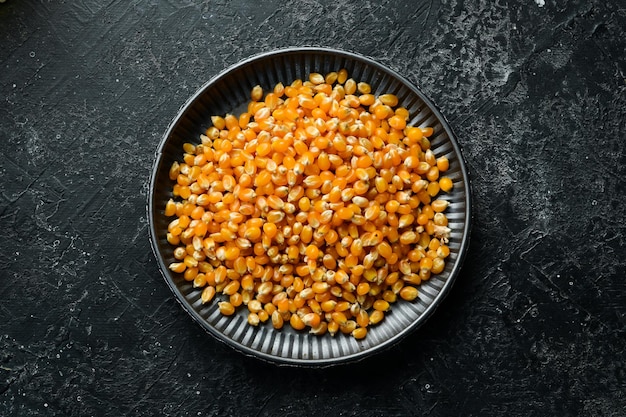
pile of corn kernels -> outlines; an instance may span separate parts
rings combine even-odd
[[[167,241],[174,247],[174,261],[168,267],[202,290],[201,297],[205,304],[219,297],[218,308],[223,315],[232,315],[240,308],[247,308],[249,325],[258,326],[268,321],[277,330],[286,325],[318,335],[344,333],[362,340],[371,326],[381,322],[396,300],[415,301],[420,283],[443,271],[450,251],[447,245],[450,231],[445,211],[449,202],[438,195],[450,192],[454,184],[445,174],[450,165],[446,156],[437,157],[429,147],[433,128],[408,126],[409,113],[393,94],[374,95],[369,84],[354,81],[344,69],[326,74],[312,73],[307,81],[297,80],[285,87],[281,82],[266,94],[260,86],[253,87],[247,111],[239,115],[214,116],[199,144],[185,143],[183,160],[172,164],[169,175],[173,183],[173,198],[166,203],[165,216],[175,217],[168,225]]]

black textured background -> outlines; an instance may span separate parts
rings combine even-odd
[[[385,415],[476,416],[626,416],[626,227],[624,223],[626,197],[626,4],[622,1],[511,0],[489,1],[437,0],[262,1],[86,0],[77,1],[7,0],[0,8],[0,416],[235,416],[381,416]],[[155,150],[169,122],[186,99],[213,75],[250,55],[280,47],[308,45],[336,47],[370,56],[412,80],[439,105],[458,135],[472,176],[474,192],[474,225],[469,256],[452,292],[425,326],[390,350],[357,364],[324,370],[278,368],[241,355],[205,334],[180,308],[159,273],[149,245],[146,214],[147,186]]]

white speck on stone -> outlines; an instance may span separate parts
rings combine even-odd
[[[13,84],[12,87],[15,88],[16,88],[16,84]]]
[[[535,3],[540,7],[546,6],[545,5],[545,0],[535,0]]]
[[[47,408],[48,407],[48,403],[44,403],[43,406]]]

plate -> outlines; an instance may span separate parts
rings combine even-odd
[[[169,126],[158,148],[151,178],[148,208],[151,243],[163,277],[177,299],[190,316],[204,329],[219,340],[241,352],[281,365],[310,366],[326,366],[355,361],[390,347],[415,330],[429,318],[450,289],[461,268],[463,259],[468,247],[471,218],[471,196],[468,174],[458,143],[448,123],[430,99],[402,76],[372,59],[354,53],[333,49],[309,47],[281,49],[253,56],[225,70],[203,85],[182,107]],[[293,330],[289,325],[277,331],[268,322],[255,327],[247,324],[247,308],[240,308],[233,316],[222,316],[217,307],[217,299],[204,305],[201,300],[202,289],[196,289],[180,275],[170,271],[167,266],[174,261],[173,248],[166,240],[167,227],[171,219],[164,216],[164,207],[172,195],[172,184],[168,175],[171,163],[182,160],[184,142],[200,143],[199,137],[211,124],[211,115],[238,114],[249,100],[251,88],[258,84],[267,92],[278,82],[288,85],[296,79],[308,79],[308,75],[313,72],[324,74],[346,68],[351,78],[371,84],[374,95],[393,93],[410,113],[410,124],[417,126],[431,126],[434,130],[431,140],[431,147],[437,156],[446,155],[451,163],[446,175],[454,182],[454,189],[444,197],[450,204],[446,211],[451,231],[449,241],[450,252],[444,271],[421,284],[418,298],[411,302],[401,300],[393,304],[391,311],[379,325],[369,327],[367,336],[360,340],[343,334],[316,336],[306,332]]]

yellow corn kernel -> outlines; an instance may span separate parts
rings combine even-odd
[[[375,325],[379,323],[383,320],[384,316],[384,312],[379,310],[375,310],[370,314],[369,319],[370,324]]]
[[[302,323],[306,326],[313,328],[315,328],[321,323],[321,319],[320,315],[314,312],[312,312],[304,315],[301,319]],[[297,323],[298,326],[301,323]]]
[[[243,297],[241,293],[236,292],[231,295],[230,294],[229,300],[230,304],[232,304],[235,308],[240,306],[243,302]]]
[[[224,301],[218,303],[218,307],[221,314],[228,316],[233,315],[235,311],[235,308],[230,302]]]
[[[240,287],[240,282],[237,280],[233,280],[235,281],[230,281],[224,288],[221,292],[227,295],[232,295],[238,291]]]
[[[270,318],[268,313],[264,310],[262,310],[256,313],[260,321],[260,322],[264,323],[265,322]]]
[[[434,212],[436,213],[440,213],[442,212],[448,207],[449,203],[447,200],[439,199],[438,199],[431,202],[431,206]]]
[[[301,330],[303,329],[307,326],[306,325],[303,320],[299,315],[294,313],[293,315],[292,313],[289,322],[289,323],[293,329],[297,330]]]
[[[183,262],[179,262],[177,263],[172,263],[169,265],[169,269],[173,271],[173,272],[180,273],[184,272],[187,267],[187,265]]]
[[[374,310],[385,312],[385,311],[389,310],[390,305],[388,304],[390,303],[382,299],[378,299],[374,302],[373,306]]]
[[[445,262],[442,258],[438,257],[435,257],[432,262],[432,266],[430,270],[431,273],[436,274],[442,273],[445,267]]]
[[[384,94],[379,97],[379,99],[383,104],[388,106],[393,107],[397,106],[399,101],[398,100],[397,96],[396,96],[392,94]]]
[[[359,326],[364,328],[368,326],[370,322],[369,315],[367,311],[365,309],[361,308],[356,314],[356,321]]]
[[[215,296],[216,292],[215,287],[211,286],[206,286],[208,287],[205,287],[201,295],[201,299],[203,304],[205,304],[211,301],[212,301]]]
[[[327,332],[328,326],[327,322],[323,321],[321,321],[318,326],[314,327],[311,328],[310,333],[315,335],[320,336],[326,333]]]
[[[451,179],[448,177],[441,177],[439,180],[439,185],[441,190],[445,192],[449,192],[453,188],[453,184]]]
[[[416,299],[418,295],[418,291],[415,287],[408,285],[407,286],[403,286],[399,293],[400,297],[405,300],[408,301],[412,301]]]
[[[366,337],[367,333],[367,328],[363,327],[357,327],[357,328],[353,330],[351,334],[352,334],[353,337],[358,340],[363,339]]]
[[[352,334],[352,333],[357,327],[356,321],[354,320],[347,320],[345,324],[340,326],[339,328],[342,333],[347,334]]]
[[[274,310],[271,314],[271,318],[272,326],[276,329],[280,329],[284,326],[284,322],[283,318],[281,314],[278,310]]]

